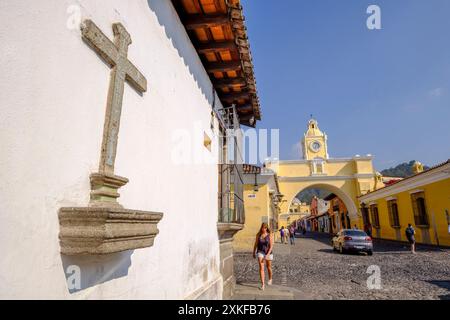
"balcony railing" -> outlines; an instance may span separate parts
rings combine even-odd
[[[228,107],[219,111],[223,123],[223,127],[222,134],[224,135],[221,140],[221,159],[218,167],[219,173],[219,212],[218,223],[229,223],[244,224],[245,220],[243,193],[244,183],[243,179],[244,173],[243,174],[242,143],[242,137],[238,118],[235,106]]]
[[[244,224],[245,220],[244,209],[244,204],[243,199],[236,194],[231,192],[227,193],[220,193],[219,195],[221,203],[221,207],[219,209],[219,214],[218,221],[222,223],[233,223]]]

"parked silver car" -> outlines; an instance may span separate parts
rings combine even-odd
[[[333,247],[333,250],[343,253],[347,251],[365,252],[369,255],[373,255],[373,247],[372,238],[367,235],[364,231],[351,229],[343,229],[332,238],[331,243]]]

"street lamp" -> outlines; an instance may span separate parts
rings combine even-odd
[[[257,192],[259,191],[257,179],[257,174],[255,171],[255,180],[254,187],[254,191]]]

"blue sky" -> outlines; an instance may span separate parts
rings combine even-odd
[[[280,128],[280,159],[299,159],[298,145],[311,113],[319,122],[320,128],[328,134],[328,144],[330,157],[346,157],[356,155],[374,154],[376,169],[381,170],[403,162],[416,159],[430,166],[450,159],[450,0],[339,0],[242,0],[250,40],[263,117],[257,128]],[[366,21],[369,16],[366,11],[371,3],[381,7],[382,30],[367,30]]]

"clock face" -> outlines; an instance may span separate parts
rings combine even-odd
[[[314,152],[318,152],[321,148],[321,143],[318,141],[314,141],[310,143],[310,149]]]

